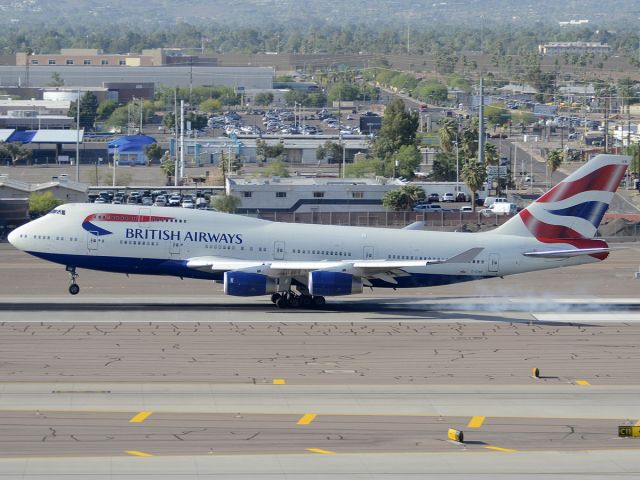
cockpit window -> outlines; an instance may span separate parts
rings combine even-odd
[[[65,215],[66,215],[66,210],[57,208],[52,210],[48,213],[52,214]]]

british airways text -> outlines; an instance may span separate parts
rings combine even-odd
[[[243,244],[242,234],[216,233],[193,231],[189,231],[182,235],[183,232],[171,230],[155,229],[125,228],[125,238],[131,239],[152,240],[193,241],[191,242],[212,243],[239,244]]]

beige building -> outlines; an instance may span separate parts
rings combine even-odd
[[[161,66],[167,63],[167,57],[171,56],[172,51],[164,49],[153,49],[143,50],[141,54],[105,54],[102,50],[96,49],[61,49],[60,54],[44,54],[34,53],[29,55],[25,52],[16,53],[16,65],[29,66],[128,66],[136,67],[145,66]]]
[[[55,197],[61,200],[65,203],[82,203],[87,201],[88,185],[68,180],[64,178],[56,178],[49,182],[35,184],[31,184],[13,179],[4,174],[0,175],[0,198],[13,199],[28,198],[31,193],[38,192],[43,193],[49,191],[53,193]]]

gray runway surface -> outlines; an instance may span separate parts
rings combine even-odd
[[[617,426],[624,421],[571,419],[489,418],[484,420],[480,428],[466,429],[470,418],[452,417],[333,416],[329,415],[317,416],[309,424],[299,425],[301,417],[289,415],[213,414],[152,414],[142,422],[132,425],[129,420],[136,414],[47,412],[41,413],[0,413],[0,457],[32,456],[37,457],[68,456],[70,451],[76,456],[123,456],[138,452],[150,455],[196,455],[325,453],[420,453],[462,451],[517,451],[558,450],[563,451],[617,449],[637,449],[638,442],[617,438]],[[466,430],[464,444],[447,441],[447,430],[453,427]]]
[[[49,264],[2,246],[0,257],[0,458],[0,478],[138,478],[141,474],[163,478],[269,478],[280,479],[445,478],[473,474],[480,478],[526,478],[531,474],[571,477],[586,472],[593,478],[640,475],[637,458],[640,439],[617,439],[617,425],[635,425],[640,417],[640,322],[639,281],[632,279],[640,261],[640,248],[635,245],[613,253],[609,262],[425,290],[378,291],[334,301],[319,311],[277,310],[265,299],[237,299],[220,296],[221,287],[207,282],[158,277],[137,277],[81,271],[79,297],[66,296],[66,275],[62,267]],[[445,439],[447,427],[463,429],[468,443],[460,446]],[[540,368],[541,378],[531,378],[532,367]],[[307,415],[313,418],[305,425],[296,424]],[[140,414],[145,418],[137,424],[129,421]]]

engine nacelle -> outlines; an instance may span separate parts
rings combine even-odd
[[[260,274],[237,271],[224,272],[224,294],[234,296],[260,296],[277,292],[277,285],[275,279]]]
[[[347,273],[327,271],[314,271],[309,273],[308,278],[308,287],[310,295],[319,296],[336,296],[362,293],[363,289],[363,283],[360,277],[356,277]]]

